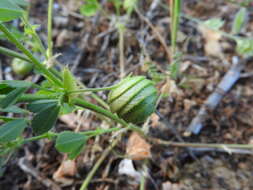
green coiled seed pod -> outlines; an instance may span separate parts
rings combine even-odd
[[[120,117],[126,121],[136,124],[143,123],[147,118],[150,115],[155,111],[155,107],[158,96],[157,90],[154,86],[152,81],[147,79],[143,76],[136,76],[132,77],[128,77],[122,80],[117,87],[110,91],[108,98],[108,103],[109,101],[110,108],[113,113],[117,113],[119,117]]]

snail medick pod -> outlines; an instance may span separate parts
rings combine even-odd
[[[33,68],[33,64],[22,60],[17,58],[14,58],[12,61],[11,66],[14,73],[18,75],[24,76],[28,74],[32,71]]]
[[[132,77],[128,77],[122,80],[117,87],[110,91],[108,98],[108,103],[109,101],[110,108],[113,113],[117,113],[119,117],[120,117],[126,121],[136,124],[143,123],[147,118],[150,115],[155,111],[156,102],[158,97],[157,89],[154,86],[152,81],[147,79],[143,76],[136,76]]]

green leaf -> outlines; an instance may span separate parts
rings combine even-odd
[[[48,109],[57,105],[58,101],[56,100],[37,100],[39,101],[35,101],[27,105],[27,109],[32,112],[34,113],[38,113],[44,111],[42,110]]]
[[[241,30],[246,22],[247,16],[247,9],[243,7],[237,12],[237,13],[234,19],[232,28],[232,32],[233,34],[237,34],[240,33]]]
[[[50,107],[49,107],[43,110],[34,116],[33,120],[32,121],[32,128],[35,133],[39,135],[49,131],[54,125],[56,121],[60,110],[60,106],[59,105],[55,105]]]
[[[214,19],[210,19],[206,21],[204,21],[204,25],[205,25],[209,28],[214,30],[218,30],[219,29],[223,26],[224,23],[225,22],[218,18],[212,18]]]
[[[84,15],[85,16],[94,16],[99,9],[101,8],[100,5],[97,0],[85,0],[85,4],[82,5],[80,9],[80,13]]]
[[[1,90],[1,85],[6,85],[13,88],[30,88],[33,84],[33,83],[29,81],[13,80],[3,80],[5,81],[1,81],[0,84],[0,88]]]
[[[56,141],[56,149],[60,152],[67,153],[70,159],[73,159],[79,155],[83,148],[87,140],[87,136],[84,135],[79,133],[75,133],[70,131],[65,131],[61,133],[60,133],[57,138]]]
[[[63,105],[61,107],[60,115],[62,115],[74,112],[76,110],[77,110],[76,106],[65,103],[63,103]]]
[[[18,107],[14,105],[8,107],[4,109],[1,109],[0,107],[0,112],[15,113],[23,114],[27,113],[27,111]]]
[[[12,2],[20,6],[24,6],[25,7],[29,5],[29,3],[27,1],[23,0],[12,0]]]
[[[22,16],[24,12],[23,11],[16,3],[11,0],[0,0],[0,21],[5,22],[7,22]]]
[[[7,88],[9,86],[7,84],[1,83],[0,84],[0,90],[3,89]],[[0,94],[1,94],[1,93],[0,92]]]
[[[16,119],[18,120],[11,121],[1,126],[0,127],[0,141],[1,143],[10,141],[14,140],[19,136],[21,135],[23,131],[27,126],[27,124],[25,120],[23,119]]]
[[[245,38],[246,39],[242,38],[237,38],[236,41],[237,44],[236,49],[237,53],[244,56],[252,56],[253,54],[253,39]]]
[[[6,97],[0,100],[0,108],[5,108],[14,104],[15,104],[18,99],[27,89],[28,88],[16,88],[6,95]]]

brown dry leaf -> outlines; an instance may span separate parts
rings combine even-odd
[[[175,81],[169,78],[167,78],[166,82],[161,88],[161,90],[160,90],[162,94],[166,94],[174,96],[182,96],[183,94],[182,90],[180,90],[177,86]]]
[[[53,175],[53,179],[57,182],[59,182],[65,185],[69,185],[73,183],[74,181],[75,180],[68,177],[72,177],[77,173],[77,169],[75,161],[71,160],[66,160],[62,162],[60,166],[57,170]]]
[[[158,127],[160,123],[159,120],[159,116],[157,114],[153,113],[150,117],[151,125],[153,128]]]
[[[72,38],[73,40],[74,35],[73,32],[65,29],[63,30],[59,33],[57,34],[56,41],[56,47],[61,47],[68,44],[68,43]]]
[[[69,128],[74,128],[72,129],[76,128],[77,124],[76,126],[76,120],[77,116],[73,113],[69,113],[71,114],[67,114],[60,116],[60,117],[59,119],[63,122],[67,124]]]
[[[222,36],[221,34],[204,26],[200,26],[199,29],[201,32],[205,40],[205,46],[204,44],[205,53],[209,56],[217,57],[219,58],[223,58],[222,48],[220,42],[219,42]]]
[[[150,151],[151,145],[146,142],[138,133],[134,132],[133,132],[129,138],[127,145],[126,152],[130,159],[131,158],[133,160],[141,160],[152,157],[151,156],[151,152]]]

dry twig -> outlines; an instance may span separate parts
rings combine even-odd
[[[184,136],[190,136],[192,133],[196,135],[200,132],[203,127],[203,123],[208,117],[208,110],[213,111],[217,106],[225,95],[232,87],[240,77],[241,76],[241,72],[250,58],[240,61],[235,58],[231,67],[225,75],[215,90],[208,98],[202,106],[199,111],[197,115],[192,121],[187,129],[184,134]]]

